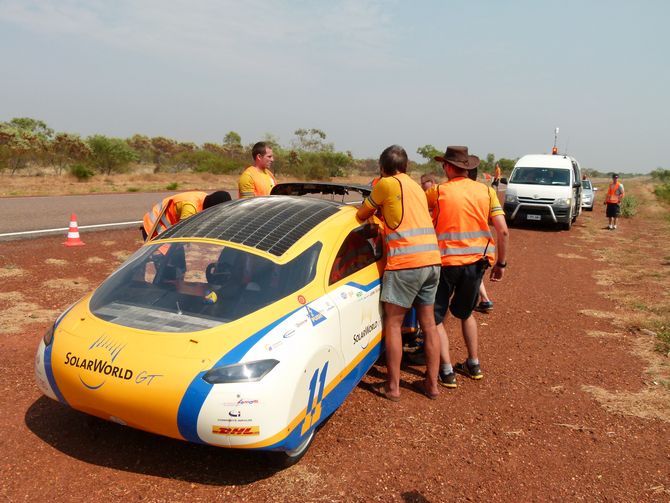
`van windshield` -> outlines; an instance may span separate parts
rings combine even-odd
[[[509,181],[511,183],[539,185],[566,186],[570,185],[570,169],[535,167],[517,167],[514,171]]]

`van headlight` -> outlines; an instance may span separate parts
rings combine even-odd
[[[214,368],[205,373],[202,379],[211,384],[250,382],[259,381],[277,365],[280,361],[273,359],[268,359],[223,366]]]
[[[556,199],[555,200],[555,204],[561,206],[570,206],[571,202],[571,198],[558,198]]]
[[[515,203],[517,202],[517,198],[516,194],[510,194],[506,193],[505,198],[505,202],[510,203]]]

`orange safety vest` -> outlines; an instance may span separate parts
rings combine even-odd
[[[158,235],[176,223],[181,219],[181,215],[177,215],[177,204],[183,202],[189,202],[193,204],[198,212],[203,211],[203,202],[208,193],[199,191],[189,191],[170,196],[155,204],[149,212],[144,215],[143,222],[144,231],[148,234],[154,226],[156,219],[161,218],[157,226],[155,234]]]
[[[488,224],[491,203],[488,186],[464,177],[459,177],[438,185],[438,196],[433,217],[443,266],[452,266],[473,264],[485,256],[492,266],[495,259],[495,243]]]
[[[621,200],[623,197],[623,189],[620,190],[620,194],[616,193],[619,191],[621,185],[618,181],[614,184],[610,183],[608,189],[606,203],[616,204],[620,204]]]
[[[387,249],[387,255],[386,270],[397,270],[415,268],[440,264],[440,257],[438,245],[428,208],[425,194],[421,187],[407,175],[403,173],[398,173],[392,177],[400,182],[403,212],[400,224],[394,229],[386,227],[384,232]]]
[[[495,179],[500,179],[501,175],[501,170],[499,166],[500,165],[496,165],[495,170]]]
[[[253,166],[247,167],[243,173],[248,173],[252,178],[254,185],[254,197],[270,195],[271,190],[277,184],[273,174],[269,170],[265,170],[264,174],[268,176],[270,180],[263,176],[263,171]],[[238,197],[242,199],[242,195],[238,188]]]

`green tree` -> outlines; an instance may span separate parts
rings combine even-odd
[[[150,139],[151,146],[151,150],[153,154],[153,161],[155,165],[154,172],[158,172],[162,170],[163,164],[171,158],[177,151],[177,143],[175,140],[163,137],[155,137]]]
[[[319,129],[313,128],[309,129],[298,129],[294,132],[296,139],[292,141],[292,145],[296,150],[306,152],[334,152],[334,145],[331,143],[326,143],[326,133]]]
[[[127,167],[130,162],[137,160],[137,154],[128,144],[125,140],[117,138],[111,138],[101,135],[95,135],[87,138],[87,143],[91,150],[91,159],[94,166],[102,173],[109,175],[113,172],[123,172]]]
[[[31,160],[35,159],[43,149],[43,144],[42,140],[29,130],[19,128],[8,123],[0,123],[0,169],[9,169],[12,176],[18,171],[25,168]]]
[[[418,148],[416,152],[424,158],[430,163],[437,163],[433,160],[435,156],[442,156],[443,152],[435,148],[433,145],[428,144]]]
[[[46,123],[40,120],[25,117],[23,118],[13,118],[8,124],[21,130],[26,131],[31,133],[41,140],[47,140],[52,138],[54,134],[53,129],[49,128]]]
[[[81,139],[78,135],[67,133],[57,133],[52,141],[48,143],[48,152],[50,160],[57,174],[60,175],[64,169],[68,168],[74,164],[84,161],[91,155],[91,149],[88,144]]]
[[[126,140],[129,145],[136,153],[138,157],[140,163],[148,163],[153,161],[153,151],[150,138],[148,136],[136,134],[130,138]]]

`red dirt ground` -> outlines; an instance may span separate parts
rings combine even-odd
[[[393,404],[360,385],[319,432],[310,450],[298,465],[278,472],[252,453],[225,450],[167,439],[89,417],[42,396],[33,381],[33,358],[39,339],[58,313],[98,284],[140,244],[136,230],[89,233],[81,236],[87,246],[72,248],[62,246],[63,237],[0,243],[0,348],[2,404],[0,424],[5,432],[1,440],[0,497],[7,501],[397,501],[413,502],[468,501],[670,501],[670,418],[667,392],[656,394],[659,386],[649,370],[651,358],[665,358],[653,352],[651,336],[620,328],[627,313],[604,296],[614,287],[599,284],[598,274],[608,276],[607,263],[599,260],[624,240],[630,244],[654,234],[644,222],[624,222],[616,235],[601,229],[604,219],[599,208],[582,216],[571,232],[546,231],[538,228],[512,229],[509,265],[504,281],[488,288],[496,306],[492,314],[478,315],[483,381],[460,379],[457,390],[442,390],[438,401],[430,401],[410,389],[409,383],[419,377],[422,367],[404,367],[402,401]],[[452,323],[451,340],[456,361],[465,355],[461,336]],[[386,375],[383,365],[376,365],[363,381],[378,382]],[[644,299],[645,287],[632,282]]]

